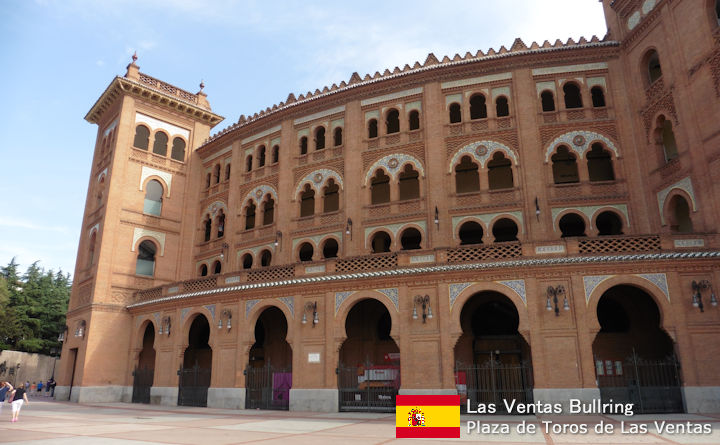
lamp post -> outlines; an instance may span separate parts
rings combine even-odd
[[[430,305],[430,299],[429,295],[415,295],[414,300],[413,312],[412,316],[415,321],[419,318],[417,308],[418,304],[421,306],[423,323],[425,324],[427,319],[432,319],[433,317],[432,311]]]
[[[703,280],[697,281],[693,280],[691,284],[692,290],[693,291],[692,298],[692,305],[699,308],[700,312],[704,312],[704,306],[702,300],[702,292],[709,289],[711,293],[710,298],[710,302],[711,306],[715,307],[719,304],[713,290],[711,282],[708,280]]]
[[[558,296],[563,296],[563,310],[567,311],[570,309],[568,300],[566,295],[565,290],[563,285],[559,285],[555,287],[551,286],[547,287],[547,295],[546,308],[549,312],[554,310],[556,316],[559,316]]]
[[[307,324],[307,316],[306,316],[308,312],[312,312],[312,327],[314,328],[319,322],[319,315],[317,311],[317,301],[313,302],[307,302],[304,307],[303,317],[302,320],[302,324]]]

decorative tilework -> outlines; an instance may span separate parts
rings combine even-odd
[[[247,300],[246,303],[246,319],[248,318],[249,314],[254,306],[260,302],[260,300],[258,299],[255,299],[251,300]]]
[[[457,298],[462,292],[474,283],[453,283],[449,285],[449,295],[450,307],[451,310],[454,303]]]
[[[299,182],[296,188],[295,196],[297,196],[303,189],[306,184],[308,184],[319,194],[321,195],[322,189],[330,178],[333,178],[336,184],[342,189],[344,188],[343,181],[339,173],[331,169],[324,168],[322,169],[318,169],[308,174],[302,179]]]
[[[610,278],[614,277],[614,275],[602,275],[598,276],[584,276],[583,278],[585,294],[586,304],[589,300],[590,296],[595,288],[603,281]]]
[[[664,294],[670,302],[670,297],[668,287],[667,278],[665,273],[656,273],[654,274],[637,274],[636,276],[640,277],[652,283],[660,289]]]
[[[190,310],[190,308],[183,308],[181,311],[181,322],[185,320],[184,319]]]
[[[155,321],[155,327],[160,326],[160,312],[156,312],[152,314]]]
[[[213,321],[215,320],[215,310],[216,306],[213,304],[209,305],[202,306],[205,308],[210,312],[212,317]]]
[[[287,297],[280,297],[277,299],[283,302],[289,309],[294,319],[294,298],[293,296],[289,296]]]
[[[495,283],[501,284],[508,287],[518,294],[521,298],[527,307],[527,305],[525,280],[509,280],[507,281],[498,281]]]
[[[228,212],[227,207],[225,203],[221,201],[215,201],[206,208],[204,212],[205,214],[209,214],[214,218],[216,215],[218,211],[222,209],[225,214],[228,215]]]
[[[564,134],[558,137],[549,144],[546,149],[545,162],[549,162],[550,157],[557,146],[561,144],[568,146],[571,150],[576,152],[581,160],[585,153],[594,142],[602,142],[604,146],[613,152],[617,158],[621,158],[616,146],[609,138],[599,133],[588,131],[573,131]]]
[[[507,157],[511,159],[515,165],[518,165],[518,160],[515,152],[505,145],[499,142],[483,140],[471,143],[459,149],[452,158],[450,162],[448,172],[452,173],[454,167],[464,155],[470,155],[479,165],[481,169],[485,167],[487,160],[490,159],[495,152],[500,151],[504,153]]]
[[[417,170],[421,177],[426,176],[421,162],[415,157],[407,154],[399,153],[393,153],[382,158],[371,165],[366,174],[365,180],[363,185],[366,187],[370,179],[375,173],[378,168],[382,168],[393,180],[401,172],[405,165],[409,163]]]
[[[260,202],[269,193],[277,205],[278,197],[277,192],[274,187],[266,184],[263,184],[256,187],[249,192],[245,197],[242,202],[242,207],[245,207],[249,200],[253,200],[255,202]]]
[[[692,182],[690,177],[686,177],[657,193],[657,198],[661,220],[662,225],[665,225],[665,216],[663,211],[666,199],[670,192],[674,189],[678,189],[686,192],[689,196],[691,200],[692,210],[697,212],[697,209]]]
[[[381,293],[385,295],[392,301],[396,308],[396,310],[399,310],[399,292],[397,288],[388,288],[386,289],[376,289],[376,291]]]
[[[335,295],[335,313],[336,315],[339,308],[346,299],[356,291],[344,291],[342,292],[336,292]]]
[[[137,243],[141,238],[146,237],[152,238],[157,241],[160,246],[160,256],[164,256],[165,234],[161,232],[149,230],[144,228],[140,228],[136,227],[133,232],[133,238],[131,247],[131,251],[135,252]]]

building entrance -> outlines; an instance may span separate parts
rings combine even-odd
[[[194,318],[189,331],[189,346],[185,349],[183,364],[179,371],[178,405],[203,407],[207,406],[207,395],[211,379],[212,357],[212,350],[209,345],[210,326],[207,319],[204,315],[200,314]]]
[[[339,411],[360,411],[393,412],[395,408],[395,398],[400,387],[400,358],[398,346],[390,336],[392,321],[387,308],[377,300],[367,299],[356,303],[349,312],[346,319],[346,328],[347,338],[340,349],[338,371]]]
[[[610,288],[604,293],[598,302],[597,315],[601,328],[593,344],[597,380],[603,402],[633,403],[635,413],[660,413],[683,412],[683,405],[681,387],[680,367],[675,354],[672,340],[662,329],[659,309],[650,295],[633,286],[621,285]]]
[[[289,410],[289,395],[292,384],[292,350],[286,339],[288,328],[287,321],[282,311],[275,307],[269,307],[262,312],[255,325],[255,342],[250,350],[248,366],[245,371],[246,383],[246,409],[266,409]]]
[[[141,403],[150,404],[150,393],[154,377],[155,355],[154,345],[155,333],[154,327],[152,323],[148,323],[145,329],[143,340],[143,347],[139,355],[138,363],[133,373],[133,384],[132,403]]]
[[[461,406],[465,409],[469,400],[471,407],[480,404],[494,404],[498,412],[505,412],[504,399],[511,403],[513,399],[518,403],[532,403],[533,378],[529,346],[518,331],[519,318],[516,308],[508,298],[498,292],[481,292],[471,297],[463,307],[460,317],[463,332],[455,347],[455,371],[456,385],[461,396]]]

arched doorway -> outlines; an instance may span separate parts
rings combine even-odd
[[[674,351],[673,341],[662,329],[659,309],[652,297],[637,287],[626,285],[618,285],[608,289],[599,299],[597,309],[597,316],[601,328],[593,343],[593,354],[595,359],[597,379],[602,401],[607,402],[633,403],[635,413],[683,412],[683,407],[679,366]]]
[[[250,349],[248,366],[245,371],[246,379],[246,409],[266,409],[289,410],[289,392],[292,386],[292,349],[286,340],[288,325],[285,315],[279,308],[273,306],[265,309],[258,318],[254,330],[255,342]]]
[[[350,310],[346,318],[345,327],[347,337],[340,348],[338,369],[339,407],[340,411],[360,411],[393,412],[395,408],[395,399],[400,386],[400,358],[398,346],[390,336],[392,325],[390,313],[382,303],[374,299],[366,299],[358,302]]]
[[[207,395],[211,379],[212,357],[212,350],[209,345],[210,327],[208,320],[204,315],[198,314],[193,320],[188,333],[188,346],[184,353],[183,364],[179,372],[178,406],[194,406],[205,407],[207,403]]]
[[[153,384],[154,375],[155,359],[154,341],[155,337],[154,327],[152,323],[147,323],[143,336],[142,349],[139,355],[137,366],[133,372],[133,384],[132,403],[141,403],[150,404],[150,391]]]
[[[506,410],[502,399],[510,400],[514,399],[519,403],[532,403],[533,380],[530,347],[518,331],[519,317],[516,307],[509,298],[500,293],[492,291],[484,291],[474,295],[464,304],[460,316],[460,323],[463,332],[454,347],[456,380],[461,398],[461,406],[466,407],[468,399],[471,407],[480,404],[494,404],[498,413]]]

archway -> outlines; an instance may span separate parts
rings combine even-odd
[[[212,350],[209,344],[210,326],[206,317],[201,314],[197,314],[191,323],[188,335],[188,345],[184,353],[183,364],[179,372],[178,406],[196,406],[203,407],[207,406],[207,395],[210,384],[212,364]]]
[[[133,384],[132,403],[141,403],[150,404],[150,390],[153,384],[154,377],[155,357],[155,351],[154,347],[155,333],[153,324],[150,321],[146,326],[143,337],[142,348],[139,354],[137,367],[133,372]]]
[[[246,376],[246,409],[266,409],[289,410],[289,392],[292,386],[292,350],[286,339],[288,328],[287,320],[283,312],[275,306],[270,306],[262,311],[255,324],[254,330],[255,342],[250,349],[248,366],[245,372]]]
[[[340,411],[360,411],[391,412],[395,411],[395,399],[400,386],[400,361],[399,348],[391,336],[392,320],[387,308],[376,299],[366,299],[358,302],[350,309],[346,318],[345,327],[347,337],[340,348],[338,370],[338,386],[340,397]]]
[[[595,359],[597,380],[603,402],[633,403],[635,413],[683,412],[683,406],[680,384],[679,365],[675,356],[673,341],[661,327],[661,316],[657,305],[651,296],[639,288],[628,285],[619,285],[610,288],[600,297],[597,307],[597,317],[601,328],[593,343],[593,354]]]
[[[493,291],[482,291],[470,297],[464,305],[460,314],[460,324],[463,332],[454,348],[456,380],[461,398],[461,406],[467,406],[466,400],[470,400],[470,406],[475,406],[479,403],[494,404],[499,413],[505,409],[503,399],[510,400],[514,399],[519,403],[532,403],[533,380],[530,347],[518,331],[519,315],[512,301],[503,294]]]

